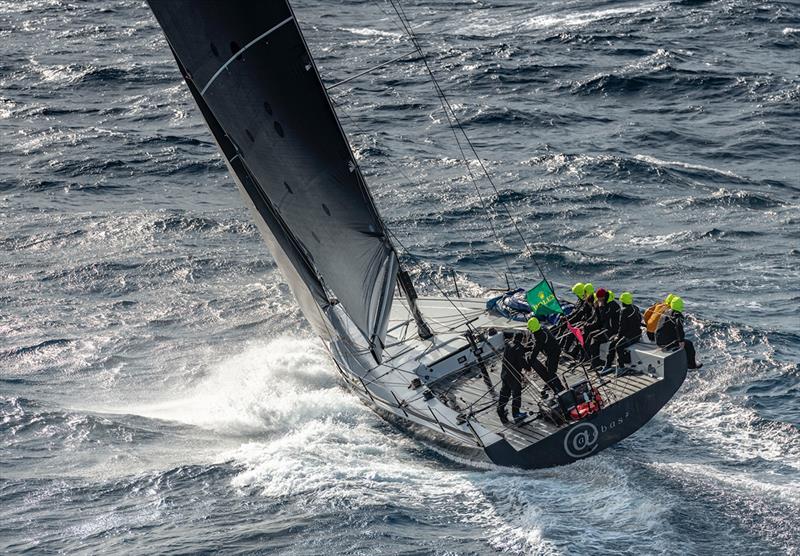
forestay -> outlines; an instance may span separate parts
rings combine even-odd
[[[150,2],[187,82],[234,175],[260,217],[262,232],[309,320],[326,336],[319,312],[338,302],[371,345],[379,358],[399,262],[326,93],[292,11],[287,1],[237,2],[159,0]]]

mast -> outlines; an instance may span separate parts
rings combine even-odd
[[[257,224],[309,322],[323,338],[352,334],[352,329],[324,315],[340,307],[359,332],[377,361],[381,360],[394,288],[401,270],[399,260],[331,104],[288,1],[252,2],[240,0],[223,4],[213,0],[150,0],[150,6],[163,30],[183,76],[208,125],[241,192],[256,217]],[[412,289],[401,288],[414,309],[417,323],[422,322]]]
[[[414,287],[413,282],[408,272],[401,268],[398,273],[398,281],[401,291],[409,303],[410,309],[416,325],[419,337],[424,340],[431,338],[433,334],[430,328],[425,321],[419,308],[417,302],[418,295]]]

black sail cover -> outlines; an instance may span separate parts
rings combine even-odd
[[[379,358],[384,336],[399,262],[323,86],[291,8],[286,1],[150,0],[149,4],[165,34],[188,85],[226,159],[232,173],[258,215],[261,231],[308,319],[323,336],[327,333],[320,319],[321,311],[338,301]]]

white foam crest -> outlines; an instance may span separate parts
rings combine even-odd
[[[750,470],[718,469],[714,465],[672,462],[667,464],[661,463],[652,465],[653,469],[679,484],[687,491],[702,492],[704,501],[710,501],[720,507],[721,512],[729,515],[754,534],[767,539],[787,550],[787,554],[794,554],[797,546],[797,530],[795,517],[800,509],[800,484],[781,476],[764,473],[756,475]]]
[[[678,232],[667,234],[651,236],[630,236],[629,243],[633,245],[642,245],[651,247],[658,246],[678,245],[692,238],[693,232],[689,231],[681,231]]]
[[[739,472],[729,469],[721,470],[709,464],[677,463],[653,464],[655,468],[667,469],[670,474],[678,475],[684,479],[690,478],[695,482],[704,484],[711,482],[719,489],[734,492],[741,496],[762,499],[766,498],[786,504],[800,510],[800,484],[796,481],[786,481],[779,478],[764,474],[758,478],[749,470]],[[772,478],[776,482],[770,482]]]
[[[797,102],[800,97],[800,85],[797,84],[793,86],[771,94],[765,97],[766,102],[772,103],[793,102]]]
[[[17,106],[17,103],[9,99],[0,98],[0,119],[6,119],[11,117],[14,112],[14,110]]]
[[[608,155],[573,155],[562,153],[539,156],[528,159],[523,163],[533,166],[542,166],[548,173],[555,174],[563,174],[570,176],[582,177],[586,174],[584,170],[586,166],[609,163],[617,165],[620,163],[620,159],[616,157]]]
[[[370,498],[369,503],[381,503],[399,494],[419,478],[419,468],[405,454],[413,445],[410,439],[381,427],[375,427],[376,420],[370,415],[366,423],[347,422],[321,416],[285,435],[268,443],[257,442],[245,444],[229,454],[231,458],[244,466],[244,470],[234,479],[233,484],[238,488],[259,490],[266,497],[288,497],[314,491],[316,504],[325,504],[334,499],[348,498],[356,502],[365,502],[361,497]],[[380,482],[380,488],[373,489]]]
[[[621,16],[641,14],[656,10],[662,8],[664,4],[659,2],[628,6],[580,12],[547,14],[533,17],[524,22],[520,27],[521,30],[530,30],[542,28],[563,27],[567,28],[574,27],[581,27],[593,22]]]
[[[659,159],[649,155],[638,154],[634,156],[635,159],[655,166],[671,168],[680,168],[692,170],[697,170],[715,173],[720,175],[724,175],[739,180],[746,181],[746,179],[730,171],[720,169],[698,164],[694,164],[677,161],[670,161]]]
[[[74,84],[96,69],[93,65],[81,67],[76,64],[61,64],[45,65],[34,59],[30,60],[29,68],[40,75],[42,80],[49,83]]]
[[[634,74],[638,74],[643,72],[656,72],[667,68],[669,60],[673,59],[673,55],[670,51],[660,48],[655,52],[624,66],[617,74],[622,76]],[[599,74],[601,77],[603,74]]]
[[[754,458],[758,458],[782,464],[800,470],[800,431],[791,424],[768,420],[759,415],[754,409],[744,406],[741,400],[726,393],[730,388],[757,377],[753,375],[753,358],[759,349],[765,351],[765,358],[769,359],[772,349],[765,340],[761,346],[748,346],[743,343],[742,332],[750,336],[754,333],[734,328],[711,336],[706,353],[717,354],[719,360],[714,367],[690,376],[682,393],[669,407],[668,414],[671,422],[695,440],[709,447],[709,451],[722,453],[727,461],[744,462]],[[742,343],[743,355],[730,353]],[[703,324],[697,323],[698,330],[702,332]]]
[[[607,455],[603,455],[570,466],[544,471],[531,476],[522,474],[510,478],[502,474],[492,478],[490,482],[494,488],[506,488],[510,515],[514,508],[521,508],[518,518],[511,521],[510,525],[520,534],[534,520],[544,531],[555,530],[562,532],[572,531],[589,543],[593,538],[599,542],[608,541],[607,533],[610,528],[617,533],[624,531],[633,535],[648,534],[651,545],[641,547],[643,552],[655,551],[658,546],[672,539],[675,533],[663,517],[671,508],[674,501],[667,498],[657,498],[641,491],[631,481],[629,474],[620,466],[619,461]],[[572,516],[577,506],[581,507],[578,515]],[[577,491],[581,493],[578,498],[573,497]]]
[[[231,458],[244,468],[233,480],[233,486],[245,492],[255,491],[262,496],[279,499],[304,499],[309,511],[325,511],[346,506],[353,512],[395,506],[420,514],[433,512],[442,517],[485,529],[496,547],[523,553],[556,554],[556,550],[543,539],[542,531],[537,525],[537,511],[530,511],[523,522],[509,525],[508,519],[517,517],[513,501],[506,500],[507,495],[516,496],[521,478],[515,478],[513,472],[505,474],[506,480],[496,478],[485,484],[486,474],[442,468],[438,463],[428,465],[411,451],[415,441],[404,436],[366,423],[355,425],[327,420],[319,420],[269,443],[249,443],[230,453]]]
[[[481,13],[479,19],[459,23],[452,31],[483,36],[495,36],[502,33],[516,33],[541,29],[570,29],[583,27],[594,22],[612,18],[647,13],[664,7],[664,2],[652,2],[643,4],[595,10],[572,12],[560,12],[537,15],[521,21],[516,20],[512,21],[493,19]]]
[[[331,419],[319,419],[270,442],[249,442],[226,455],[243,469],[232,481],[233,486],[242,491],[280,500],[304,500],[310,512],[331,510],[345,506],[352,512],[365,511],[390,505],[420,514],[433,513],[441,518],[484,531],[491,546],[506,552],[526,554],[559,554],[561,548],[549,541],[550,531],[572,531],[575,535],[611,545],[621,530],[638,535],[648,534],[651,538],[643,544],[645,550],[657,551],[659,547],[679,542],[677,533],[663,517],[677,502],[666,497],[655,498],[641,491],[614,459],[602,456],[571,466],[537,472],[527,472],[495,468],[489,471],[458,470],[419,458],[412,449],[417,442],[382,426],[375,426],[373,418],[356,424]]]
[[[342,30],[359,36],[376,37],[384,37],[398,39],[403,37],[403,33],[386,31],[370,28],[342,28]]]
[[[352,419],[356,415],[366,411],[356,399],[345,392],[338,384],[335,372],[318,340],[283,337],[271,341],[264,345],[255,346],[216,365],[194,385],[182,392],[172,393],[167,401],[130,408],[131,412],[144,416],[187,423],[227,434],[240,435],[286,432],[318,419],[341,417]]]

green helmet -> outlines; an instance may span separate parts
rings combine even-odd
[[[677,296],[674,296],[670,303],[670,308],[674,311],[678,312],[682,312],[684,308],[684,304],[683,299]]]
[[[670,293],[670,294],[667,295],[664,301],[665,304],[670,305],[672,300],[676,297],[675,295]]]
[[[607,303],[611,303],[615,298],[613,291],[609,290],[607,290],[607,297],[606,301]]]
[[[532,333],[534,333],[540,330],[541,328],[541,324],[537,317],[531,317],[527,322],[527,326],[528,330]]]
[[[620,296],[620,302],[624,305],[631,305],[632,303],[632,294],[629,292],[623,292]]]
[[[577,297],[582,299],[584,295],[584,283],[577,283],[572,287],[572,291]]]
[[[584,298],[588,297],[593,296],[593,295],[595,291],[593,286],[591,283],[587,283],[585,284],[584,285]]]

